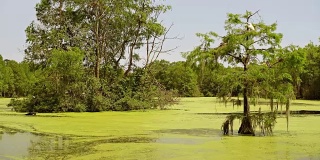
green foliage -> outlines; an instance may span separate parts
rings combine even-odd
[[[197,82],[197,76],[195,72],[184,62],[177,62],[169,63],[168,61],[160,60],[162,61],[157,61],[152,64],[151,69],[154,75],[158,82],[164,86],[167,90],[176,90],[180,96],[187,97],[192,97],[199,96],[201,95]]]
[[[224,97],[239,96],[241,93],[243,86],[243,81],[244,79],[241,68],[222,68],[224,69],[220,69],[218,79],[217,77],[218,89],[217,96],[220,97]]]
[[[297,89],[298,93],[303,96],[299,96],[302,97],[306,99],[320,99],[320,91],[319,93],[320,87],[320,65],[319,67],[320,61],[320,45],[316,45],[312,43],[309,44],[302,49],[305,53],[306,59],[304,65],[304,72],[300,75],[301,79],[301,87]]]
[[[31,87],[34,81],[34,75],[29,68],[29,65],[25,62],[17,63],[16,61],[10,60],[3,60],[2,56],[0,54],[0,97],[21,97],[26,96],[30,93],[32,89]]]
[[[11,99],[9,104],[6,106],[11,107],[13,107],[14,110],[20,112],[27,112],[28,110],[27,111],[27,106],[26,106],[27,104],[25,99],[21,100],[22,99]]]
[[[147,47],[147,57],[162,51],[157,49],[162,47],[168,29],[159,22],[158,16],[170,9],[170,7],[150,0],[106,1],[102,0],[94,1],[82,1],[69,0],[65,1],[49,0],[42,0],[36,6],[37,22],[32,22],[26,29],[27,41],[26,58],[37,78],[33,79],[32,92],[23,92],[33,96],[25,101],[30,107],[24,109],[42,112],[66,112],[73,111],[77,112],[84,111],[94,112],[110,110],[118,110],[123,111],[140,109],[157,108],[158,100],[164,100],[160,106],[172,103],[174,97],[169,98],[159,92],[166,91],[154,82],[152,74],[146,72],[148,64],[152,62],[153,58],[142,68],[136,66],[141,59],[138,50]],[[149,44],[153,44],[151,50]],[[126,60],[128,64],[123,65]]]
[[[244,14],[233,14],[229,13],[225,22],[225,29],[227,33],[225,36],[219,36],[211,31],[207,34],[196,34],[202,38],[202,44],[190,52],[184,54],[185,57],[194,70],[198,71],[198,75],[204,75],[205,72],[214,73],[219,75],[214,82],[218,88],[217,94],[219,97],[232,96],[236,96],[243,92],[242,96],[248,96],[254,99],[261,97],[275,97],[279,98],[282,96],[288,98],[289,93],[294,80],[287,69],[284,73],[284,68],[298,68],[303,66],[303,57],[300,55],[289,57],[282,53],[286,51],[281,49],[280,44],[283,35],[275,32],[277,27],[276,23],[269,25],[265,24],[262,20],[256,22],[251,19],[258,13],[247,12]],[[234,68],[223,68],[215,67],[217,63],[221,63],[223,61]],[[253,23],[254,30],[249,29],[247,26],[247,22]],[[215,42],[221,39],[223,41],[215,48]],[[276,64],[282,62],[286,62],[280,66],[276,65]],[[301,69],[295,71],[301,73]],[[285,90],[281,90],[278,88],[286,88]],[[207,73],[206,75],[211,75]]]
[[[244,117],[242,120],[242,124],[239,130],[239,134],[254,134],[253,126],[249,117],[250,110],[249,99],[255,100],[262,96],[272,99],[271,101],[273,104],[273,98],[277,98],[281,100],[287,100],[293,97],[291,85],[296,85],[299,79],[293,73],[293,68],[296,68],[295,73],[301,73],[301,69],[304,60],[303,56],[299,50],[293,54],[283,54],[283,52],[287,53],[292,51],[292,48],[282,49],[280,43],[283,36],[281,33],[276,33],[277,26],[276,22],[267,26],[261,19],[255,22],[253,17],[257,15],[259,11],[253,13],[248,11],[244,14],[233,14],[229,13],[225,22],[226,35],[220,36],[214,32],[210,32],[206,34],[196,34],[202,38],[202,43],[192,51],[183,55],[194,69],[198,70],[198,74],[203,75],[205,68],[212,72],[215,68],[211,65],[223,62],[234,68],[225,69],[217,80],[218,88],[217,96],[222,98],[226,102],[226,97],[230,97],[233,95],[239,96],[241,91],[243,97]],[[207,57],[210,57],[211,62],[209,66],[207,62]],[[218,45],[214,45],[217,40],[223,41]],[[281,62],[285,62],[280,66],[276,65]]]

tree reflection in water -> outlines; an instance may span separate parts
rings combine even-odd
[[[6,128],[0,128],[0,159],[23,158],[28,158],[32,159],[36,158],[57,159],[62,159],[67,158],[69,149],[69,139],[65,137],[56,135],[52,136],[53,135],[36,134],[28,132],[24,132],[17,130]]]

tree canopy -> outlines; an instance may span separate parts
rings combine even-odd
[[[274,98],[287,101],[293,97],[292,93],[293,89],[292,85],[299,86],[299,79],[297,74],[301,73],[304,62],[304,58],[299,49],[291,46],[284,48],[280,45],[283,35],[276,32],[277,27],[277,23],[269,24],[265,24],[262,19],[254,21],[253,17],[257,15],[259,11],[253,12],[248,11],[243,14],[235,14],[229,13],[225,22],[226,35],[221,36],[214,32],[205,33],[205,34],[200,33],[196,34],[202,39],[202,44],[196,47],[193,51],[183,54],[194,68],[199,68],[202,73],[205,69],[202,68],[214,68],[211,66],[219,66],[218,63],[223,63],[235,68],[242,68],[242,70],[237,69],[231,70],[230,75],[226,74],[221,77],[223,79],[219,84],[219,89],[216,94],[223,97],[230,96],[237,90],[237,97],[240,91],[243,98],[243,114],[242,123],[238,133],[243,134],[254,134],[253,126],[250,114],[250,109],[249,98],[255,99],[261,96],[271,99],[272,104]]]
[[[25,60],[31,67],[31,71],[39,74],[33,85],[34,89],[24,101],[28,105],[23,105],[20,110],[28,110],[46,112],[76,111],[130,110],[134,109],[157,108],[161,100],[161,106],[174,102],[173,97],[164,101],[160,93],[164,90],[154,79],[148,68],[150,63],[156,60],[159,55],[164,52],[162,48],[170,27],[165,27],[158,19],[161,14],[166,12],[171,7],[151,0],[130,0],[124,1],[102,0],[92,0],[88,1],[78,0],[42,0],[36,6],[37,21],[33,22],[26,28],[27,44]],[[146,57],[144,67],[140,65],[141,56]]]

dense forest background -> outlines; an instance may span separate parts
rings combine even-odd
[[[172,94],[182,97],[192,97],[203,96],[207,97],[218,96],[225,93],[231,96],[236,96],[241,95],[241,91],[236,87],[225,92],[220,91],[227,85],[237,84],[237,78],[234,74],[240,69],[236,67],[227,67],[220,63],[217,64],[208,62],[203,69],[201,65],[189,65],[189,61],[171,62],[163,60],[157,60],[152,63],[152,67],[145,74],[145,68],[135,66],[127,77],[124,77],[125,70],[121,68],[117,70],[101,68],[103,72],[117,75],[117,77],[106,76],[101,73],[101,79],[118,78],[117,83],[105,83],[103,94],[109,93],[112,96],[119,96],[117,103],[132,103],[134,104],[127,104],[128,109],[119,104],[119,108],[113,108],[109,98],[105,97],[106,95],[90,93],[90,89],[101,91],[101,83],[86,73],[87,67],[82,64],[82,55],[76,51],[60,51],[56,50],[50,60],[52,64],[47,68],[35,68],[33,63],[25,61],[19,63],[13,60],[4,60],[0,55],[0,96],[9,98],[28,97],[32,97],[31,99],[43,98],[50,101],[46,103],[57,103],[55,98],[60,97],[62,101],[56,105],[65,103],[65,107],[58,110],[69,111],[81,111],[90,110],[94,111],[111,110],[121,110],[140,109],[134,107],[143,106],[134,98],[138,98],[139,94],[150,94],[151,90],[145,91],[145,87],[150,88],[150,86],[160,86],[155,88],[160,88],[158,92],[164,92],[161,94]],[[299,68],[295,68],[289,75],[296,78],[295,82],[292,81],[294,88],[295,97],[299,99],[320,100],[320,46],[311,43],[304,47],[298,47],[293,51],[288,50],[290,55],[295,56],[298,54],[302,57],[303,65]],[[102,108],[86,108],[85,103],[83,105],[76,104],[82,102],[88,93],[95,98],[101,98],[100,101]],[[98,103],[100,99],[96,99],[91,103]],[[55,107],[49,110],[52,111],[57,109]],[[261,64],[262,67],[268,64]],[[144,107],[151,107],[148,104]],[[115,92],[123,96],[114,94]],[[269,97],[260,97],[264,99]]]
[[[193,97],[202,96],[211,97],[215,96],[220,97],[242,96],[243,88],[241,81],[242,67],[237,64],[227,63],[218,47],[225,44],[217,42],[216,46],[212,46],[214,41],[206,34],[197,34],[203,40],[193,51],[182,53],[186,61],[172,62],[158,59],[159,54],[165,54],[172,50],[163,50],[163,46],[166,41],[178,38],[179,37],[168,37],[167,34],[172,26],[166,27],[158,20],[159,16],[169,10],[170,6],[157,4],[150,0],[129,0],[125,2],[112,2],[112,6],[106,1],[74,1],[42,0],[36,7],[38,21],[32,23],[26,28],[27,44],[24,61],[20,62],[4,59],[0,55],[0,97],[14,98],[11,103],[16,111],[58,112],[73,111],[79,112],[84,111],[94,112],[112,110],[129,110],[159,108],[163,109],[166,106],[177,102],[177,97]],[[247,86],[248,94],[251,99],[262,98],[281,99],[284,95],[283,91],[291,87],[293,91],[293,98],[319,100],[320,96],[320,46],[311,42],[305,46],[277,46],[276,54],[254,60],[246,77],[246,82],[250,82],[251,86]],[[273,32],[276,28],[276,25],[269,25]],[[259,23],[262,32],[265,25]],[[230,24],[232,19],[229,14]]]

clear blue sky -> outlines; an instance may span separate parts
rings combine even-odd
[[[179,47],[175,52],[160,56],[163,58],[172,61],[182,60],[180,53],[191,50],[199,44],[199,40],[194,34],[198,32],[203,33],[213,31],[223,35],[224,31],[224,23],[227,13],[244,13],[246,10],[253,11],[260,9],[260,15],[267,24],[278,21],[278,32],[283,33],[284,37],[282,43],[283,45],[294,44],[303,46],[311,41],[318,44],[320,35],[320,0],[256,0],[251,2],[242,0],[168,0],[165,3],[172,6],[172,11],[167,12],[162,18],[166,25],[174,24],[170,34],[172,36],[179,35],[184,39],[171,41],[166,44],[166,48]],[[32,21],[36,19],[34,6],[41,0],[1,0],[0,7],[0,54],[6,59],[13,59],[18,61],[22,60],[24,55],[23,51],[25,47],[25,35],[24,30]]]

